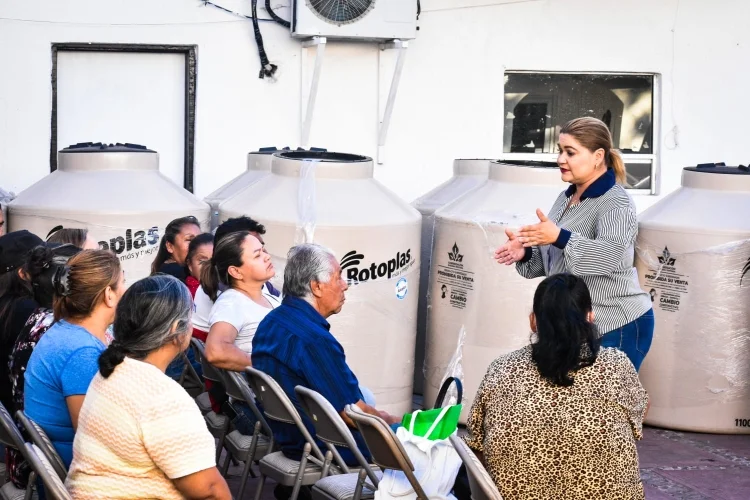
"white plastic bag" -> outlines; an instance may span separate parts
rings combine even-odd
[[[459,456],[448,439],[440,440],[431,440],[413,434],[413,427],[418,411],[413,414],[410,425],[410,430],[400,426],[396,433],[411,461],[415,468],[414,474],[429,499],[442,500],[457,500],[451,493],[457,474],[462,463]],[[402,471],[386,470],[375,494],[375,500],[412,500],[418,498],[411,484]],[[443,411],[426,434],[430,434],[439,421],[443,418],[449,407],[445,407]]]

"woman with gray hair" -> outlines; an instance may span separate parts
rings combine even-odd
[[[79,417],[78,429],[73,448],[74,455],[66,485],[73,498],[176,498],[231,499],[227,483],[216,468],[214,442],[196,405],[182,387],[164,373],[171,361],[189,346],[192,330],[191,318],[192,302],[189,290],[176,278],[164,274],[143,279],[133,284],[125,293],[117,308],[114,326],[115,339],[99,358],[99,372],[92,381]]]

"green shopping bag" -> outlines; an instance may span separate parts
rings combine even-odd
[[[461,403],[462,397],[462,386],[461,381],[453,377],[450,377],[443,383],[434,408],[429,410],[421,411],[417,411],[411,414],[404,415],[402,422],[402,426],[407,429],[411,434],[433,440],[444,440],[456,431],[458,425],[458,421],[463,407]],[[459,404],[441,408],[444,398],[451,383],[456,383],[458,390],[458,399]]]

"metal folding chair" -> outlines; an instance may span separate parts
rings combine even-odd
[[[31,439],[32,443],[40,449],[61,481],[64,481],[67,475],[67,469],[51,441],[43,429],[31,419],[27,417],[23,411],[19,410],[16,415],[20,423]]]
[[[355,405],[347,405],[345,409],[346,414],[355,422],[366,443],[375,463],[383,469],[389,469],[402,471],[412,486],[419,500],[424,500],[428,499],[422,487],[414,474],[414,467],[407,453],[389,425],[380,418],[363,412]]]
[[[273,432],[255,403],[255,399],[246,381],[240,373],[222,370],[224,378],[227,395],[236,400],[245,404],[251,409],[257,420],[252,435],[246,435],[237,430],[230,432],[223,441],[223,445],[227,450],[227,456],[221,473],[226,477],[231,458],[244,462],[245,466],[241,478],[241,483],[237,498],[242,498],[249,473],[256,478],[251,468],[252,463],[259,460],[273,450]]]
[[[298,385],[295,389],[298,401],[313,423],[317,438],[324,443],[332,454],[337,464],[344,474],[327,476],[316,483],[312,490],[312,496],[314,500],[356,500],[372,498],[382,476],[378,476],[379,471],[375,472],[362,454],[349,428],[327,399],[317,392]],[[345,447],[349,449],[357,460],[359,468],[359,472],[352,472],[341,456],[336,446]],[[364,483],[368,477],[371,484]]]
[[[466,469],[470,485],[472,500],[502,500],[502,496],[494,482],[475,454],[461,438],[456,435],[453,435],[448,438],[461,459]]]
[[[300,462],[289,458],[280,451],[267,455],[260,460],[259,465],[261,475],[255,499],[260,500],[266,477],[270,477],[280,484],[286,486],[293,486],[293,490],[290,500],[296,500],[301,486],[310,486],[327,475],[332,459],[332,455],[330,451],[323,454],[303,423],[299,414],[290,399],[276,381],[266,374],[248,366],[246,370],[249,384],[257,399],[261,402],[266,418],[275,421],[297,426],[306,441]]]
[[[20,451],[24,458],[28,461],[27,453],[23,436],[5,407],[0,402],[0,442],[6,446],[14,448]],[[9,471],[6,470],[5,484],[0,487],[0,497],[3,500],[30,500],[33,494],[36,481],[36,474],[33,470],[29,477],[27,488],[24,490],[16,487],[10,482],[8,477]]]
[[[216,451],[216,462],[219,463],[221,452],[224,447],[224,442],[230,426],[230,420],[228,416],[213,411],[208,391],[204,392],[195,399],[203,415],[210,433],[218,440]],[[191,338],[191,344],[194,353],[202,368],[204,380],[205,379],[225,386],[225,380],[220,370],[209,363],[206,358],[205,353],[205,346],[199,339]]]
[[[62,480],[58,476],[54,466],[48,460],[45,453],[34,444],[30,443],[26,443],[26,453],[31,467],[42,480],[44,487],[45,497],[54,500],[72,500],[72,496],[67,491]]]

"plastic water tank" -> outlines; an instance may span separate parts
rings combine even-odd
[[[210,194],[203,199],[211,206],[211,229],[214,230],[219,224],[220,203],[234,196],[248,186],[253,184],[270,173],[271,167],[272,155],[277,152],[284,151],[273,147],[268,148],[262,148],[257,151],[248,153],[247,158],[247,170],[239,176],[233,179]]]
[[[221,220],[247,214],[263,223],[267,229],[264,240],[277,268],[277,280],[282,278],[287,251],[297,243],[314,242],[331,248],[341,262],[343,276],[352,281],[343,310],[330,318],[332,334],[343,344],[349,364],[361,382],[375,393],[378,407],[394,413],[411,411],[419,273],[421,216],[418,211],[389,191],[373,178],[373,162],[371,158],[351,154],[303,151],[274,154],[271,173],[220,206]]]
[[[453,165],[453,177],[416,200],[412,204],[422,215],[421,260],[417,330],[417,336],[415,356],[415,367],[414,390],[415,394],[423,394],[423,372],[428,303],[428,291],[429,273],[434,227],[434,212],[438,209],[453,201],[467,192],[477,187],[487,180],[489,171],[490,159],[455,159]]]
[[[498,161],[490,164],[489,179],[481,186],[435,212],[435,230],[429,282],[429,309],[428,313],[425,370],[425,399],[429,402],[434,400],[459,342],[460,332],[465,331],[461,362],[464,376],[464,410],[460,421],[465,421],[479,385],[491,362],[499,356],[520,348],[529,343],[530,333],[528,319],[534,292],[540,280],[528,280],[518,274],[514,266],[499,265],[493,258],[495,249],[506,241],[505,228],[517,229],[521,226],[538,222],[535,212],[538,207],[546,212],[566,186],[555,163]]]
[[[652,425],[681,430],[715,433],[750,433],[750,216],[750,173],[747,169],[709,165],[683,169],[682,187],[640,215],[636,263],[641,286],[651,294],[656,322],[652,346],[640,370],[640,379],[652,399],[646,422]]]
[[[200,220],[204,228],[208,227],[209,207],[192,194],[172,182],[158,171],[159,154],[140,145],[128,144],[107,145],[99,143],[82,143],[65,148],[58,153],[58,169],[19,194],[9,207],[10,230],[27,229],[44,239],[55,226],[87,228],[102,248],[110,249],[118,255],[122,263],[127,283],[131,283],[150,274],[150,267],[167,224],[175,218],[192,215]]]

